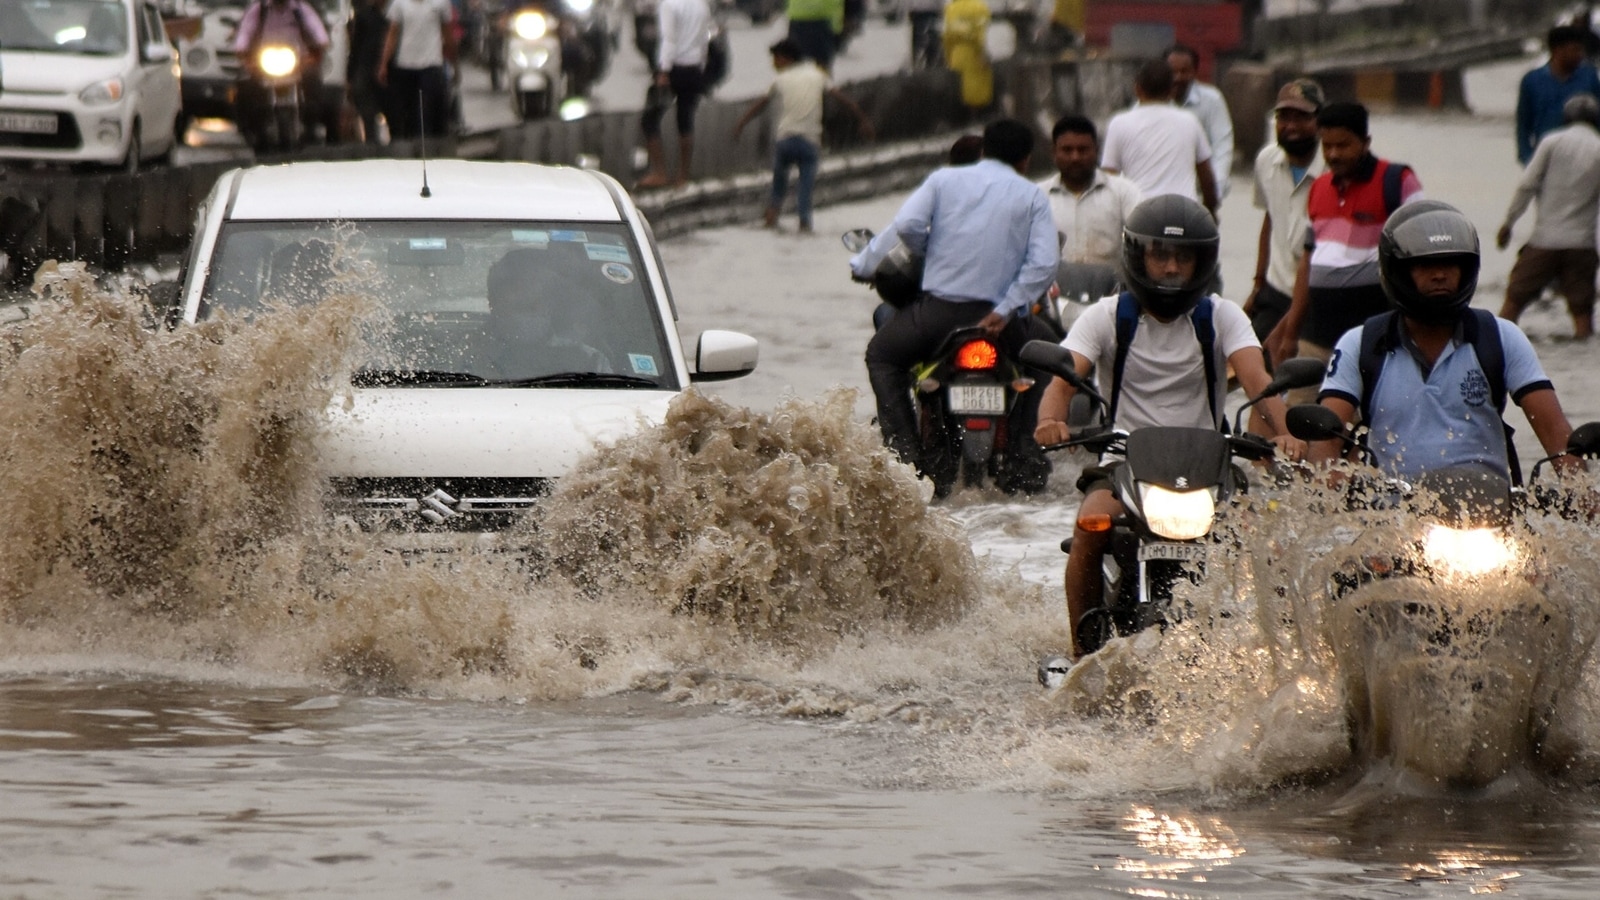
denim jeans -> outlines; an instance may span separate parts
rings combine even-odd
[[[788,188],[788,172],[791,165],[798,167],[796,195],[799,220],[801,227],[810,228],[812,224],[812,193],[819,162],[819,147],[806,138],[798,135],[792,135],[781,139],[775,145],[772,189],[769,207],[781,211]]]

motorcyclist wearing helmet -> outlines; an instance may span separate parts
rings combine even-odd
[[[1359,418],[1364,395],[1370,412],[1367,446],[1378,468],[1397,477],[1414,480],[1433,468],[1477,466],[1511,479],[1509,439],[1499,412],[1491,401],[1491,383],[1466,332],[1480,318],[1470,308],[1481,266],[1478,231],[1462,213],[1442,201],[1424,200],[1409,204],[1390,217],[1379,238],[1380,284],[1397,311],[1372,318],[1367,325],[1349,330],[1337,342],[1318,401],[1352,425]],[[1503,392],[1522,409],[1546,453],[1556,455],[1564,450],[1571,428],[1554,389],[1525,334],[1512,322],[1483,315],[1496,328],[1503,358]],[[1373,385],[1365,385],[1360,361],[1365,328],[1385,328],[1377,348],[1380,363]],[[1332,460],[1344,451],[1340,441],[1320,441],[1311,446],[1311,460]],[[1576,458],[1560,457],[1554,463],[1563,468],[1582,466]]]
[[[1240,306],[1207,293],[1219,266],[1219,234],[1212,216],[1195,201],[1171,193],[1144,200],[1130,212],[1124,227],[1121,265],[1129,293],[1105,298],[1079,316],[1062,344],[1071,351],[1077,371],[1086,377],[1092,369],[1101,373],[1101,391],[1114,405],[1112,428],[1130,432],[1150,425],[1223,428],[1222,407],[1227,388],[1225,377],[1208,378],[1200,327],[1204,315],[1210,316],[1214,373],[1223,373],[1228,365],[1252,397],[1265,390],[1270,380],[1259,341]],[[1076,527],[1065,576],[1068,611],[1072,623],[1102,603],[1102,561],[1110,543],[1110,532],[1088,530]],[[1110,472],[1116,461],[1085,468],[1077,484],[1084,495],[1078,522],[1125,515],[1125,507],[1112,493]],[[1045,388],[1034,438],[1043,446],[1061,443],[1072,437],[1065,419],[1076,388],[1057,377]],[[1285,457],[1299,459],[1306,445],[1284,433],[1286,408],[1276,395],[1256,405],[1251,429],[1272,436]],[[1137,325],[1128,344],[1120,382],[1116,383],[1117,317],[1130,295],[1137,303]]]

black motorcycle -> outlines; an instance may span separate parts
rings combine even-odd
[[[1113,637],[1180,620],[1184,612],[1171,603],[1179,581],[1200,582],[1212,544],[1220,540],[1215,530],[1220,510],[1237,494],[1248,492],[1248,480],[1235,460],[1262,461],[1274,459],[1275,445],[1259,435],[1240,432],[1243,414],[1251,405],[1287,390],[1314,385],[1324,376],[1321,361],[1300,358],[1282,364],[1265,390],[1238,410],[1233,435],[1202,427],[1146,427],[1127,433],[1107,430],[1104,424],[1077,428],[1078,436],[1045,451],[1079,446],[1097,453],[1118,453],[1126,461],[1114,470],[1112,492],[1127,509],[1126,515],[1107,523],[1111,531],[1110,549],[1105,557],[1103,605],[1086,611],[1073,626],[1078,646],[1083,654],[1093,653]],[[1106,409],[1106,401],[1076,370],[1071,352],[1057,344],[1032,340],[1021,350],[1021,362],[1067,380],[1099,410]],[[1062,550],[1070,553],[1072,537],[1062,541]]]

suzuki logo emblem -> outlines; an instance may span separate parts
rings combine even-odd
[[[1178,489],[1185,489],[1189,486],[1186,477],[1180,476],[1174,480],[1174,487]]]
[[[441,489],[436,489],[431,493],[419,500],[419,512],[424,519],[433,524],[440,524],[460,514],[453,508],[459,501]]]

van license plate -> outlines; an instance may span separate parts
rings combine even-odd
[[[0,112],[0,131],[15,133],[40,134],[55,134],[58,130],[58,117],[53,114],[35,114],[15,112]]]
[[[1181,543],[1146,543],[1138,548],[1137,557],[1139,561],[1159,561],[1204,562],[1208,555],[1208,547],[1203,544]]]
[[[950,411],[957,414],[972,413],[999,415],[1005,413],[1005,388],[1001,385],[967,385],[949,385],[948,394]]]

